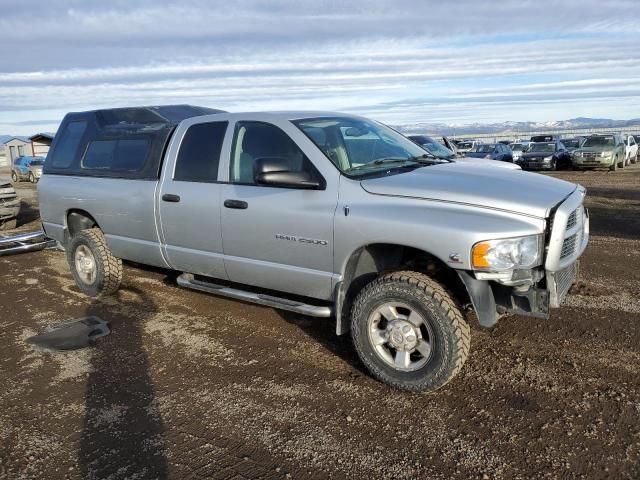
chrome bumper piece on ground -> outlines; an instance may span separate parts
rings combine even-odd
[[[10,255],[42,250],[46,248],[53,248],[57,245],[55,241],[46,237],[44,231],[40,230],[35,232],[22,233],[14,235],[6,235],[0,236],[0,256]]]

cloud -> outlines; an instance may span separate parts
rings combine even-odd
[[[542,120],[550,114],[562,119],[590,108],[594,116],[624,117],[640,106],[640,66],[637,57],[638,18],[636,1],[617,0],[605,8],[595,1],[506,1],[498,3],[463,0],[452,3],[429,1],[350,1],[238,0],[234,2],[99,1],[89,0],[35,2],[4,0],[0,28],[7,33],[0,54],[0,127],[15,133],[28,133],[29,121],[42,128],[52,129],[51,118],[61,118],[66,111],[135,104],[192,103],[232,110],[285,109],[321,109],[358,111],[385,121],[456,121],[476,118]],[[617,110],[606,110],[615,103]]]

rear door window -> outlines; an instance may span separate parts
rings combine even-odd
[[[174,173],[174,180],[178,181],[201,182],[217,182],[220,155],[224,138],[228,124],[228,122],[210,122],[197,124],[189,127],[182,140]]]
[[[123,140],[97,140],[90,143],[86,151],[81,165],[83,169],[87,169],[104,170],[116,172],[133,172],[141,170],[144,166],[149,148],[149,143],[147,139],[125,139]]]
[[[51,159],[52,166],[56,168],[68,168],[73,162],[76,157],[79,144],[87,126],[87,121],[76,121],[68,123],[60,138],[57,143]]]

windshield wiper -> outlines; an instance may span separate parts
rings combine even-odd
[[[442,163],[451,162],[451,160],[436,156],[430,153],[426,153],[419,156],[408,157],[408,161],[409,160],[423,164],[430,165],[436,163]]]
[[[412,166],[417,162],[411,157],[409,158],[392,158],[378,159],[364,164],[349,168],[348,171],[360,170],[361,169],[369,168],[372,166],[376,166],[389,164],[400,163],[405,163],[410,162],[412,165],[406,165],[408,166]]]
[[[420,156],[415,156],[404,158],[390,158],[378,159],[358,166],[352,167],[346,171],[349,172],[369,168],[373,166],[396,164],[406,164],[404,165],[399,165],[394,168],[415,168],[416,164],[425,165],[432,165],[436,163],[448,162],[448,160],[440,159],[429,153],[426,153]]]

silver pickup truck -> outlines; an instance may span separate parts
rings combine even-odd
[[[503,315],[511,313],[547,318],[551,307],[558,307],[577,276],[577,261],[588,243],[588,217],[583,205],[585,190],[577,185],[536,174],[435,158],[399,133],[379,123],[352,115],[310,112],[230,113],[188,106],[169,106],[105,110],[67,114],[55,138],[38,187],[44,231],[66,249],[69,266],[79,288],[89,296],[107,295],[118,289],[123,274],[122,259],[184,272],[177,279],[181,286],[318,317],[335,317],[337,334],[351,333],[358,356],[373,376],[395,387],[415,391],[436,390],[461,370],[470,349],[470,329],[461,312],[472,305],[480,325],[490,327]]]

